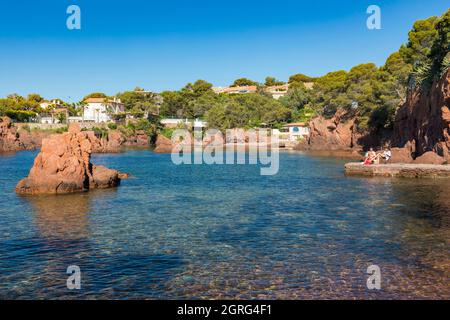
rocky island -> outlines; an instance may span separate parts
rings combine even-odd
[[[78,125],[73,124],[69,128],[68,132],[58,135],[53,135],[43,140],[41,151],[35,159],[34,164],[30,172],[28,177],[20,181],[16,187],[16,192],[20,194],[55,194],[81,192],[87,191],[91,189],[98,189],[115,187],[119,185],[121,180],[119,172],[102,166],[93,165],[90,160],[93,146],[90,135],[86,132],[82,132]]]

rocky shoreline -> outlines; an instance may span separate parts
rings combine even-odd
[[[52,135],[52,133],[47,131],[40,131],[36,130],[32,131],[27,131],[22,127],[18,127],[12,123],[11,119],[7,117],[0,117],[0,153],[4,153],[39,149],[42,145],[42,141]],[[125,147],[150,147],[150,137],[143,131],[137,131],[130,135],[126,135],[118,130],[108,130],[107,135],[103,136],[98,135],[93,131],[84,131],[89,138],[92,144],[92,153],[118,153]]]

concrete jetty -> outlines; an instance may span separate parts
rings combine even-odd
[[[391,164],[369,165],[364,165],[361,163],[347,163],[345,166],[345,174],[349,176],[369,176],[374,177],[378,176],[383,177],[394,177],[417,178],[450,178],[450,165],[440,165],[418,164]]]

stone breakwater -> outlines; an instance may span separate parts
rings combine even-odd
[[[376,165],[364,165],[361,163],[347,163],[345,166],[345,174],[349,176],[369,176],[374,177],[378,176],[383,177],[393,177],[416,178],[450,178],[450,165],[440,165],[418,164],[398,164]]]
[[[78,125],[70,125],[69,132],[58,135],[53,135],[48,138],[43,140],[41,151],[35,159],[34,164],[30,171],[29,176],[18,183],[16,187],[16,192],[20,194],[51,194],[70,193],[87,191],[91,189],[99,189],[115,187],[119,185],[121,180],[119,172],[102,166],[96,166],[91,163],[92,143],[88,134],[81,131]]]

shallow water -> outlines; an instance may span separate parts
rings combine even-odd
[[[0,190],[2,197],[0,209],[0,298],[21,299],[63,298],[104,299],[146,298],[151,299],[217,298],[262,299],[313,299],[450,298],[450,180],[429,180],[350,178],[344,177],[343,160],[307,156],[297,153],[281,153],[279,174],[275,176],[260,176],[258,166],[226,165],[218,166],[196,165],[174,166],[169,155],[160,155],[147,151],[129,151],[121,154],[93,156],[93,162],[133,174],[118,189],[63,196],[20,197],[13,192],[15,184],[27,174],[37,152],[23,152],[0,157]],[[66,287],[68,265],[79,265],[82,273],[82,290],[70,292]],[[379,265],[382,274],[381,290],[367,290],[367,267],[373,264]]]

